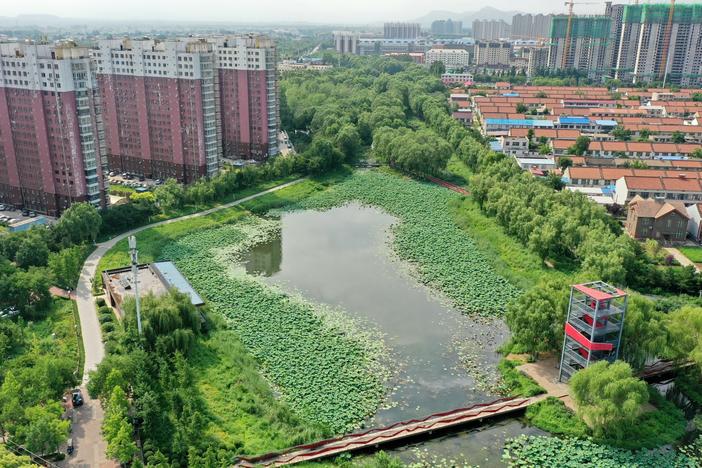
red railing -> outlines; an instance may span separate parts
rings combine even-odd
[[[470,195],[469,191],[459,186],[443,180],[432,176],[427,176],[427,180],[431,182],[449,189],[458,193],[462,195]]]

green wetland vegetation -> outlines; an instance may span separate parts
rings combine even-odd
[[[131,313],[113,341],[110,354],[95,376],[93,391],[106,402],[110,414],[118,414],[125,389],[132,389],[133,409],[143,420],[145,456],[152,466],[163,460],[179,465],[229,464],[234,456],[275,450],[361,426],[388,401],[388,382],[400,366],[375,324],[352,319],[346,310],[324,306],[324,299],[306,297],[246,273],[248,253],[278,237],[287,216],[314,210],[334,212],[359,205],[374,208],[396,220],[387,231],[389,250],[412,278],[479,332],[477,324],[508,325],[513,335],[502,351],[537,356],[560,349],[569,283],[600,279],[649,294],[696,294],[700,281],[689,269],[665,269],[658,249],[631,241],[606,212],[579,195],[561,191],[522,172],[511,159],[490,151],[479,135],[449,117],[444,87],[423,68],[387,58],[344,58],[335,69],[323,74],[290,73],[281,85],[281,121],[293,136],[299,155],[241,171],[231,171],[184,189],[169,181],[151,197],[135,200],[119,212],[103,214],[103,221],[132,219],[132,226],[240,197],[241,191],[307,174],[311,179],[239,206],[199,218],[145,230],[137,235],[142,261],[173,259],[207,300],[205,326],[186,320],[188,305],[170,299],[152,306],[162,317],[152,322],[162,329],[147,354],[138,349]],[[666,311],[637,295],[629,310],[622,356],[628,363],[612,369],[612,394],[574,415],[558,401],[547,400],[529,411],[525,420],[563,438],[521,438],[508,443],[504,462],[518,466],[544,466],[573,454],[578,466],[688,466],[700,450],[699,443],[681,453],[635,452],[627,450],[680,443],[686,423],[679,410],[649,391],[632,373],[651,357],[698,358],[700,346],[688,337],[688,323],[698,327],[699,311],[691,301],[666,299]],[[465,380],[490,389],[483,394],[535,395],[543,391],[505,360],[498,367],[503,377]],[[482,362],[464,342],[457,344],[463,367],[495,371],[497,360]],[[421,174],[433,174],[470,188],[468,198],[422,181]],[[484,459],[495,464],[506,438],[522,433],[543,434],[535,429],[510,426]],[[125,240],[104,256],[99,268],[122,266],[128,262]],[[399,466],[398,460],[382,455],[369,459],[339,459],[338,465]],[[393,169],[348,171],[343,166],[367,155]],[[588,396],[604,382],[584,379],[581,393]],[[100,236],[114,235],[116,223],[109,223]],[[442,466],[442,461],[423,459],[423,466]],[[654,411],[639,412],[646,401],[653,403]],[[493,346],[504,338],[485,334]],[[125,447],[123,460],[130,461],[131,448]],[[453,376],[454,369],[446,367],[443,374]],[[625,412],[617,398],[627,400]]]

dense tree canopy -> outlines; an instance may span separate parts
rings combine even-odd
[[[634,377],[630,366],[624,362],[618,361],[611,364],[606,361],[600,361],[574,374],[569,381],[572,397],[576,404],[579,414],[597,437],[607,436],[616,439],[623,437],[625,433],[626,425],[633,423],[642,411],[642,405],[648,401],[648,392],[646,383]]]

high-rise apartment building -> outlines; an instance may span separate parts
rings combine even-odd
[[[496,40],[510,37],[511,26],[503,20],[475,20],[472,24],[472,36],[476,41],[483,40],[485,41]]]
[[[621,8],[621,14],[613,20],[619,20],[620,40],[616,45],[615,76],[625,81],[642,82],[664,80],[668,83],[684,86],[702,86],[702,4],[676,4],[673,11],[672,20],[668,28],[671,4],[647,4],[645,5],[614,5]]]
[[[479,41],[475,43],[474,49],[475,65],[500,66],[509,66],[512,53],[512,45],[510,42],[502,41]]]
[[[277,55],[274,41],[266,36],[258,35],[247,35],[214,39],[216,51],[220,98],[223,151],[224,157],[262,160],[266,157],[278,154],[277,136],[279,132],[279,117],[277,71],[276,67]]]
[[[464,49],[432,49],[426,52],[425,62],[428,66],[435,62],[442,62],[447,70],[456,69],[461,69],[470,65],[470,55],[468,51]]]
[[[510,37],[513,39],[540,40],[548,39],[550,33],[551,21],[554,15],[550,14],[538,14],[534,15],[530,14],[517,14],[513,16],[511,28],[511,33]]]
[[[393,22],[389,23],[384,23],[384,39],[417,39],[421,34],[421,27],[419,23],[412,23]]]
[[[546,70],[548,67],[549,48],[545,46],[541,47],[532,47],[522,48],[522,55],[527,61],[527,66],[526,70],[527,76],[531,77],[536,75],[541,71]]]
[[[336,52],[342,54],[351,54],[355,55],[359,53],[359,41],[360,37],[359,33],[344,31],[335,31],[333,34]]]
[[[96,80],[88,49],[69,43],[58,45],[0,43],[0,201],[55,216],[73,203],[87,201],[98,207],[106,206],[105,186],[102,173],[99,137],[99,108],[96,102]]]
[[[213,46],[204,40],[173,41],[125,40],[102,40],[93,52],[101,97],[105,144],[109,168],[116,171],[132,173],[154,178],[173,178],[189,183],[199,177],[215,175],[220,165],[221,145],[218,124],[217,84]]]
[[[574,69],[586,73],[589,78],[597,78],[608,74],[611,70],[606,58],[610,35],[611,18],[604,16],[573,16],[571,23],[570,37],[567,44],[568,16],[562,15],[553,17],[550,38],[550,47],[548,63],[551,70],[568,69]]]
[[[463,25],[462,21],[456,21],[449,19],[445,20],[437,20],[431,23],[431,30],[432,34],[439,35],[459,35],[463,33]]]

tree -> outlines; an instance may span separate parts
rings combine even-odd
[[[157,206],[163,211],[166,212],[179,208],[183,205],[185,198],[185,193],[182,185],[174,179],[170,178],[154,190],[154,194]]]
[[[689,155],[692,157],[696,159],[702,159],[702,148],[697,148]]]
[[[581,156],[585,154],[589,147],[590,143],[590,139],[586,136],[580,135],[576,140],[575,144],[568,149],[568,153],[571,154]]]
[[[646,129],[643,129],[639,131],[639,141],[644,142],[650,141],[649,140],[651,134],[650,130]]]
[[[125,417],[119,421],[116,434],[108,441],[107,453],[108,457],[116,460],[123,464],[129,463],[137,452],[138,451],[133,436],[133,430]]]
[[[21,393],[21,385],[17,380],[12,370],[9,370],[5,376],[3,384],[0,387],[0,436],[4,443],[6,432],[14,432],[14,428],[23,420],[23,409],[19,398]]]
[[[528,112],[528,108],[525,104],[520,102],[516,106],[516,113],[520,114],[524,114]]]
[[[22,268],[26,268],[34,266],[46,266],[49,254],[49,249],[44,239],[36,232],[30,232],[25,237],[21,243],[16,253],[15,260],[18,266]]]
[[[66,248],[54,253],[49,254],[48,265],[53,275],[54,280],[58,286],[67,289],[74,289],[78,281],[85,255],[83,247],[79,246]]]
[[[95,207],[91,203],[84,202],[71,205],[61,216],[58,221],[54,226],[52,231],[54,235],[56,243],[65,247],[80,244],[85,242],[94,243],[100,230],[102,219]]]
[[[563,157],[559,158],[558,166],[563,170],[564,170],[569,167],[573,167],[573,160],[570,158],[566,157]]]
[[[577,412],[597,437],[605,436],[620,440],[625,436],[626,426],[634,423],[641,412],[643,404],[647,402],[649,397],[647,386],[645,382],[633,376],[631,367],[623,361],[617,361],[611,364],[606,361],[599,361],[573,374],[569,382],[572,397],[577,407]]]
[[[352,160],[359,155],[362,145],[361,139],[358,131],[355,125],[349,123],[342,126],[337,133],[334,140],[335,145],[339,148],[344,155],[346,161]]]
[[[543,99],[546,98],[548,98],[548,96],[544,91],[540,91],[535,94],[535,97]]]
[[[676,131],[672,133],[671,138],[672,142],[676,144],[684,144],[686,140],[685,141],[685,136],[682,132],[678,131]]]
[[[617,140],[624,141],[629,141],[631,138],[632,133],[631,130],[627,129],[622,126],[618,125],[618,127],[617,125],[613,131],[612,129],[612,134]]]
[[[638,294],[630,294],[628,299],[626,316],[622,338],[622,345],[620,357],[625,361],[635,370],[641,370],[645,365],[648,359],[655,356],[666,347],[667,337],[662,314],[655,309],[655,304],[650,300]]]
[[[37,465],[31,462],[31,458],[27,456],[16,455],[11,452],[2,444],[0,444],[0,466],[4,468],[36,468]]]
[[[568,288],[565,283],[558,281],[542,283],[529,290],[507,306],[506,313],[506,322],[512,334],[512,342],[518,349],[528,353],[534,358],[538,358],[538,353],[558,350],[561,346],[563,323],[565,318],[568,295]]]
[[[442,74],[446,73],[446,68],[444,63],[440,61],[435,61],[431,63],[429,70],[431,74],[439,78]]]
[[[25,409],[25,416],[27,421],[27,425],[22,432],[28,450],[42,455],[56,452],[60,444],[64,442],[67,436],[70,424],[68,420],[61,420],[62,408],[59,403],[55,402],[44,405],[39,405]]]
[[[683,360],[690,359],[697,363],[698,367],[702,367],[702,307],[685,306],[667,315],[665,324],[669,335],[668,352],[672,358]]]

